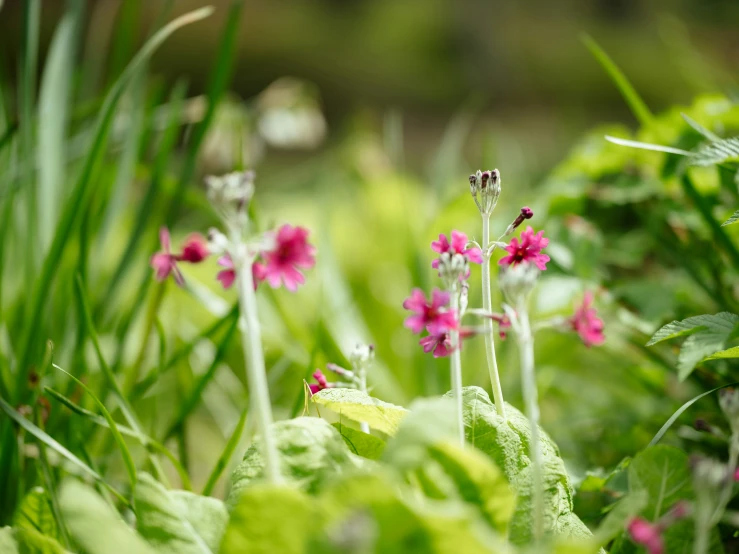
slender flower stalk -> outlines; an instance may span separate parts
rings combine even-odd
[[[538,403],[538,391],[536,381],[534,359],[534,342],[525,297],[521,296],[517,305],[518,341],[520,357],[522,388],[525,409],[531,430],[530,456],[532,461],[533,531],[533,539],[537,542],[542,539],[544,530],[543,523],[543,464],[539,432],[539,423],[540,417]]]
[[[247,377],[252,412],[256,415],[258,429],[262,440],[262,455],[264,459],[264,474],[268,482],[275,484],[281,481],[278,450],[271,428],[273,421],[261,337],[261,331],[257,308],[257,302],[252,274],[253,260],[244,251],[233,263],[237,270],[237,279],[238,295],[242,318],[240,322],[243,348],[246,361]],[[239,233],[232,233],[235,245],[242,245]]]
[[[494,327],[491,319],[486,318],[484,323],[485,331],[484,335],[487,363],[490,376],[495,407],[498,414],[505,420],[506,416],[505,407],[502,389],[497,363],[494,340]],[[491,253],[488,253],[490,242],[490,215],[482,213],[483,240],[482,249],[483,254],[482,273],[482,293],[483,309],[492,313],[491,287],[490,264]]]
[[[450,361],[451,385],[455,408],[457,423],[457,431],[461,448],[465,446],[465,439],[463,413],[462,382],[461,357],[460,353],[461,347],[459,328],[453,328],[449,330],[451,346]],[[450,296],[451,308],[455,313],[459,313],[459,288],[458,283],[453,283],[450,287]]]

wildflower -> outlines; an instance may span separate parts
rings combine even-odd
[[[446,357],[454,351],[452,347],[450,334],[446,331],[442,331],[438,329],[428,328],[429,335],[421,338],[419,342],[425,353],[433,353],[433,358]],[[461,348],[462,340],[471,337],[476,332],[472,329],[462,327],[459,331],[460,348]]]
[[[180,259],[192,263],[198,263],[204,260],[209,254],[208,244],[204,238],[199,234],[192,234],[187,240],[183,248]]]
[[[164,281],[171,273],[177,284],[183,287],[184,283],[184,279],[177,264],[180,257],[171,253],[171,242],[169,230],[165,227],[160,228],[160,240],[163,251],[155,253],[151,258],[150,264],[155,271],[155,278],[159,281]]]
[[[491,318],[498,324],[498,329],[499,335],[502,340],[505,340],[507,336],[507,330],[511,328],[511,320],[507,315],[503,314],[492,314]]]
[[[501,192],[501,185],[500,174],[498,170],[480,172],[482,171],[478,170],[475,174],[469,176],[470,190],[472,196],[479,210],[482,215],[489,216],[494,210]]]
[[[634,517],[627,526],[627,530],[634,543],[645,547],[649,554],[664,554],[664,543],[661,532],[662,530],[659,525],[653,525],[648,521],[640,517]]]
[[[476,247],[466,248],[468,240],[466,234],[459,231],[453,230],[451,233],[451,243],[444,234],[440,234],[438,241],[432,241],[431,246],[432,250],[440,254],[450,253],[453,257],[456,254],[462,255],[466,261],[479,264],[483,261],[480,249]],[[438,269],[440,260],[437,259],[432,262],[433,269]]]
[[[435,329],[442,331],[456,328],[458,324],[456,314],[445,308],[449,305],[450,299],[450,293],[435,289],[432,291],[430,301],[427,300],[422,290],[417,288],[412,291],[412,295],[403,302],[403,307],[415,313],[409,317],[404,321],[404,325],[414,333],[421,333],[425,327],[433,325]]]
[[[593,296],[592,292],[586,292],[582,303],[576,310],[573,316],[568,320],[569,324],[574,331],[578,333],[584,344],[589,347],[593,345],[599,345],[603,343],[605,339],[603,332],[604,325],[602,320],[597,317],[596,310],[591,307],[593,300]]]
[[[313,373],[313,377],[318,383],[309,384],[311,394],[315,394],[321,390],[329,388],[334,388],[337,384],[328,382],[326,376],[318,369]]]
[[[514,266],[521,263],[528,262],[532,263],[542,271],[546,270],[546,263],[550,261],[550,257],[540,252],[548,245],[549,239],[543,237],[543,230],[534,235],[533,229],[529,226],[521,235],[521,243],[514,237],[505,249],[510,254],[499,261],[499,265],[507,265]]]
[[[216,279],[221,282],[224,289],[228,289],[232,286],[236,278],[236,273],[233,262],[230,255],[226,254],[218,259],[217,264],[225,268],[217,274]],[[252,265],[252,277],[255,291],[260,282],[265,279],[264,265],[258,262],[254,262]]]
[[[295,291],[299,285],[305,283],[305,277],[298,269],[311,269],[315,264],[315,248],[307,242],[308,229],[286,225],[282,225],[275,235],[275,245],[273,249],[261,253],[265,263],[259,266],[259,271],[272,288],[278,288],[283,281],[288,290]]]

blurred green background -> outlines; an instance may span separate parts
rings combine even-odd
[[[739,126],[735,105],[739,4],[731,0],[689,1],[586,0],[506,2],[462,1],[245,1],[239,12],[222,0],[212,17],[174,33],[132,83],[118,106],[105,155],[95,170],[94,192],[62,260],[40,333],[55,343],[55,362],[92,383],[103,382],[71,291],[75,272],[83,273],[103,349],[153,436],[174,441],[195,482],[204,481],[247,402],[239,343],[232,339],[230,308],[236,297],[217,286],[215,261],[187,270],[188,290],[153,283],[148,265],[160,224],[170,224],[177,244],[188,234],[218,224],[203,195],[202,176],[247,166],[257,169],[257,214],[263,229],[284,222],[310,227],[319,262],[298,294],[261,289],[260,300],[272,396],[279,418],[303,411],[303,379],[330,360],[342,364],[357,341],[377,345],[377,365],[370,379],[377,397],[406,405],[415,396],[441,394],[449,388],[447,362],[423,355],[415,337],[402,327],[402,302],[413,287],[435,287],[430,241],[454,228],[479,238],[480,219],[468,190],[467,174],[496,166],[502,173],[503,193],[492,223],[493,234],[502,232],[524,204],[534,208],[533,226],[551,236],[551,262],[533,302],[536,318],[568,314],[585,289],[595,289],[608,340],[604,347],[587,349],[573,336],[544,331],[537,337],[537,365],[544,426],[560,445],[571,472],[580,479],[588,469],[609,468],[645,445],[677,406],[702,388],[735,374],[726,361],[684,383],[677,382],[671,348],[645,350],[648,335],[667,320],[734,307],[738,298],[704,229],[670,179],[661,179],[662,158],[605,144],[604,133],[628,136],[639,126],[617,89],[580,38],[587,32],[609,53],[659,118],[638,132],[660,143],[683,140],[686,127],[678,113],[685,110],[727,136]],[[31,137],[44,135],[44,111],[24,124],[23,97],[14,92],[26,82],[40,86],[39,103],[67,105],[57,202],[77,175],[100,99],[146,39],[162,22],[203,4],[196,1],[44,1],[39,3],[39,63],[24,74],[24,2],[7,0],[0,11],[0,74],[3,130],[29,126]],[[22,143],[6,159],[2,183],[14,217],[6,230],[2,304],[5,384],[14,380],[14,353],[37,250],[25,232],[23,182],[36,183],[34,173],[24,174]],[[64,13],[75,14],[74,49],[65,91],[44,85],[48,50]],[[471,340],[462,352],[465,383],[488,387],[482,340]],[[515,345],[499,345],[506,399],[521,406]],[[221,66],[228,67],[228,27],[235,16],[232,74],[212,115],[207,110]],[[720,214],[733,212],[737,195],[720,192],[714,176],[698,183]],[[63,433],[68,412],[54,403],[48,428]],[[471,306],[480,305],[479,269],[471,278]],[[52,371],[43,382],[65,388],[67,381]],[[96,436],[94,450],[104,453],[107,438]],[[686,261],[700,246],[702,254],[691,269]],[[193,340],[220,320],[223,324],[203,339]]]

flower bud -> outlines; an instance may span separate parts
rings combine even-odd
[[[366,370],[370,366],[374,359],[375,352],[374,345],[368,345],[358,344],[349,356],[349,360],[356,371]]]
[[[438,259],[438,266],[439,276],[445,284],[448,289],[455,287],[460,280],[466,279],[469,274],[469,265],[467,259],[463,254],[448,252],[443,252]]]
[[[212,205],[218,210],[228,215],[234,212],[238,213],[244,212],[254,193],[254,183],[255,173],[251,171],[229,173],[222,176],[207,176],[205,180],[208,198]]]
[[[521,207],[520,213],[513,222],[509,225],[504,234],[505,237],[513,233],[515,229],[519,227],[524,220],[527,220],[532,218],[534,214],[532,209],[527,206]]]
[[[501,182],[499,170],[495,169],[482,172],[479,169],[474,175],[470,175],[469,180],[471,194],[481,214],[487,216],[491,215],[497,204],[501,191]]]
[[[533,263],[521,263],[521,264],[502,266],[499,277],[499,281],[501,289],[511,305],[515,307],[521,299],[525,300],[533,289],[541,272]]]

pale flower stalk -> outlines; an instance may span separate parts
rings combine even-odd
[[[461,357],[461,348],[459,328],[455,327],[449,331],[451,345],[450,366],[450,377],[456,416],[457,432],[461,447],[464,448],[465,442],[463,411],[462,380]],[[450,290],[451,310],[459,314],[460,305],[459,300],[460,296],[458,283],[455,283]]]

